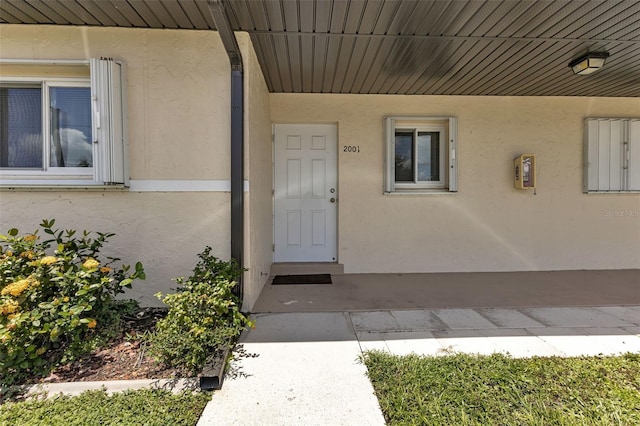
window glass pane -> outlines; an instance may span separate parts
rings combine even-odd
[[[418,181],[440,181],[440,172],[439,168],[440,162],[439,132],[418,132],[417,151],[418,149]]]
[[[414,182],[413,171],[413,132],[395,132],[395,182]]]
[[[42,112],[41,89],[33,87],[0,87],[0,167],[19,168],[42,168],[43,151],[42,136]]]
[[[50,163],[51,167],[93,167],[91,136],[91,117],[90,88],[78,87],[51,87],[50,92],[51,144]]]

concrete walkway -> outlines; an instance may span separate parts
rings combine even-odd
[[[283,425],[385,425],[384,421],[371,385],[366,376],[366,367],[357,361],[361,351],[348,313],[309,313],[305,314],[268,314],[256,316],[256,328],[241,338],[241,350],[232,366],[231,377],[227,376],[221,391],[214,393],[212,400],[207,406],[198,425],[244,425],[248,426]]]
[[[491,354],[497,352],[509,353],[514,357],[543,356],[572,356],[640,352],[640,306],[608,306],[604,307],[567,307],[385,310],[368,312],[296,313],[259,314],[255,316],[257,328],[244,334],[231,373],[225,381],[222,390],[214,393],[199,422],[198,426],[229,425],[354,425],[384,425],[384,420],[366,373],[366,368],[357,360],[364,350],[378,349],[400,354],[443,355],[454,352]]]

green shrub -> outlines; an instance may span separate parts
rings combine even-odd
[[[131,308],[131,304],[114,303],[115,296],[131,286],[133,280],[145,278],[143,266],[138,262],[133,273],[126,264],[118,268],[113,265],[120,259],[111,257],[100,258],[100,251],[113,233],[98,233],[94,239],[89,231],[85,231],[77,238],[75,230],[53,230],[54,220],[44,220],[39,226],[51,238],[42,242],[37,232],[21,236],[16,228],[9,230],[7,235],[0,235],[0,344],[0,373],[2,384],[7,385],[48,374],[55,366],[72,360],[87,350],[87,343],[119,319],[118,310]],[[55,251],[50,250],[55,243]]]
[[[149,336],[150,352],[161,361],[171,366],[182,368],[195,375],[203,368],[209,357],[230,347],[246,326],[254,325],[240,310],[240,299],[231,292],[242,272],[234,261],[224,262],[211,255],[211,247],[207,247],[198,256],[200,260],[195,267],[192,275],[186,281],[182,278],[176,278],[179,285],[177,293],[165,295],[159,293],[155,295],[169,307],[168,316],[158,321],[154,332]]]

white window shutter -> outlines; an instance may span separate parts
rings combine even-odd
[[[598,137],[598,120],[592,119],[587,119],[585,123],[584,170],[584,192],[597,191],[599,187],[598,182]]]
[[[453,117],[449,117],[449,130],[448,134],[449,140],[449,192],[457,192],[457,159],[457,118]]]
[[[98,158],[94,163],[94,179],[105,184],[128,184],[126,153],[126,99],[124,95],[125,85],[123,64],[109,59],[90,59],[91,89],[93,116],[92,125],[94,144],[94,158]]]
[[[394,131],[395,127],[395,120],[386,116],[384,119],[384,123],[386,142],[385,147],[386,151],[385,162],[385,171],[384,192],[389,193],[395,190],[395,133]]]
[[[627,169],[627,189],[631,191],[640,191],[640,120],[636,119],[629,121],[628,140],[627,150],[625,154],[625,161]]]
[[[584,192],[597,192],[640,191],[640,120],[634,119],[594,119],[585,119],[585,157]]]
[[[603,120],[598,121],[597,138],[598,177],[598,182],[597,186],[598,190],[605,191],[609,191],[609,178],[611,162],[610,160],[611,134],[611,124],[610,120]]]
[[[619,120],[611,120],[609,129],[610,133],[609,139],[610,143],[608,155],[609,163],[608,178],[608,190],[613,191],[619,191],[624,189],[623,178],[623,170],[622,166],[623,162],[623,142],[626,122]]]

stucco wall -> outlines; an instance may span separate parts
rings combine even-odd
[[[272,184],[271,143],[272,130],[269,109],[269,93],[254,50],[247,33],[236,34],[242,52],[245,74],[245,177],[249,182],[250,188],[248,194],[245,194],[245,266],[248,270],[244,277],[244,309],[248,310],[252,308],[268,278],[273,256],[271,251],[272,233],[272,207],[271,188]]]
[[[229,221],[228,194],[161,193],[99,192],[76,193],[56,192],[9,193],[1,192],[0,225],[3,233],[14,226],[26,233],[34,231],[43,218],[56,218],[55,227],[61,229],[74,229],[116,233],[103,253],[122,258],[121,263],[134,264],[137,260],[143,263],[147,276],[147,280],[136,282],[132,290],[128,291],[126,297],[134,298],[144,305],[160,305],[159,301],[153,296],[157,292],[170,292],[175,286],[173,279],[178,276],[188,276],[197,259],[196,255],[207,245],[211,245],[216,255],[222,258],[228,258],[229,229],[226,225]]]
[[[617,117],[640,117],[640,98],[563,98],[469,97],[300,94],[271,94],[271,117],[274,123],[338,123],[339,145],[359,145],[360,153],[346,153],[339,149],[339,261],[348,273],[483,271],[640,268],[640,194],[582,194],[583,118],[592,116]],[[384,115],[458,116],[458,193],[443,195],[383,195],[383,120]],[[537,196],[530,190],[516,190],[513,186],[513,158],[522,153],[537,153],[538,169]],[[629,212],[633,214],[619,216],[617,212]]]
[[[127,29],[41,26],[0,25],[1,49],[2,58],[67,59],[82,59],[94,57],[114,57],[127,63],[129,129],[129,163],[131,180],[229,180],[230,91],[229,62],[217,32],[199,31]],[[60,226],[117,233],[113,244],[124,263],[143,261],[148,278],[129,294],[145,304],[157,304],[154,293],[175,287],[173,278],[190,273],[197,260],[196,254],[210,244],[216,257],[229,258],[229,192],[130,192],[125,190],[117,192],[52,191],[48,192],[0,192],[0,231],[16,226],[25,231],[33,230],[42,218],[55,218]]]

